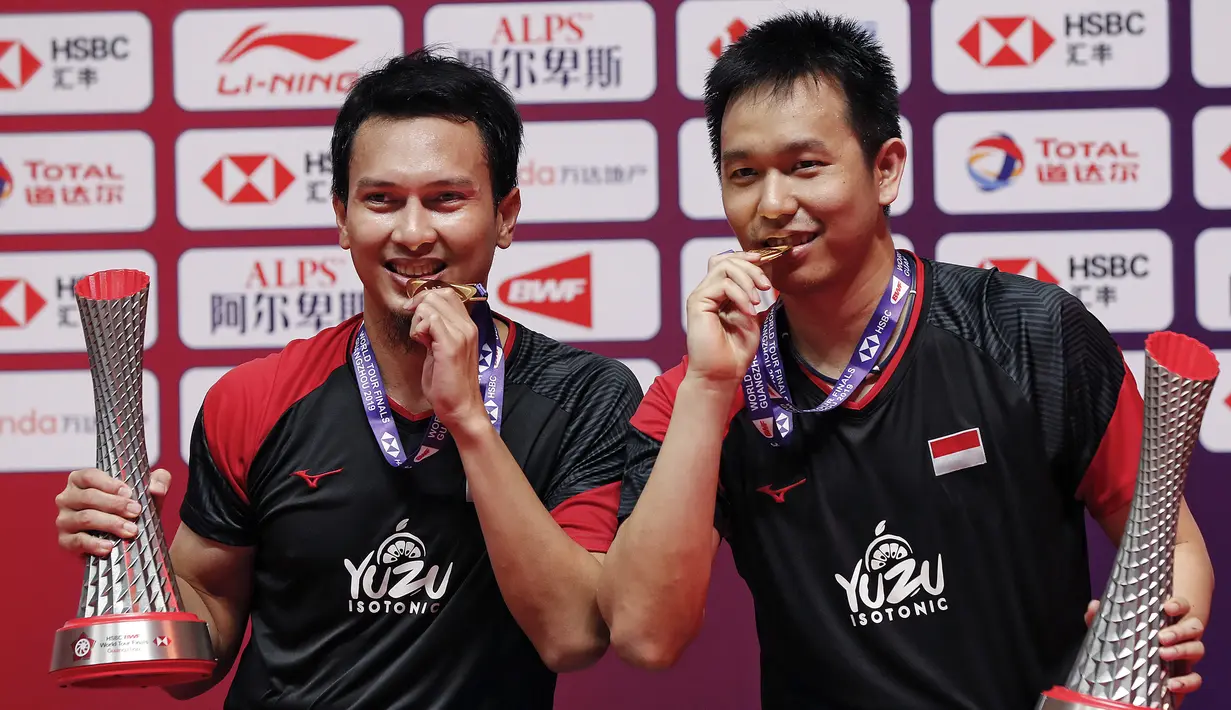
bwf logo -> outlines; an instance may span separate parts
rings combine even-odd
[[[343,561],[350,576],[350,598],[347,611],[362,613],[435,614],[440,610],[440,600],[446,592],[452,569],[451,562],[441,577],[439,564],[432,565],[425,573],[427,552],[422,540],[405,530],[410,520],[402,519],[393,533],[356,565],[348,559]],[[428,599],[410,599],[421,591]]]
[[[867,548],[863,557],[857,561],[850,579],[835,573],[835,578],[846,593],[852,626],[863,626],[885,623],[949,610],[947,600],[942,596],[944,589],[943,563],[939,553],[935,560],[934,575],[931,560],[919,561],[909,543],[902,537],[886,533],[886,521],[882,520],[875,529],[875,537]]]

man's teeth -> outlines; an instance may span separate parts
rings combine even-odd
[[[789,237],[774,237],[767,240],[766,244],[771,247],[784,246],[790,246],[792,247],[801,245],[811,241],[814,235],[810,234],[803,234],[799,235],[793,235]]]
[[[419,267],[407,267],[396,266],[392,269],[400,275],[413,278],[431,275],[437,273],[443,269],[443,265],[429,267],[425,266]]]

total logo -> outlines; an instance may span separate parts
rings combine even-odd
[[[346,558],[343,562],[350,577],[348,611],[358,613],[412,615],[439,613],[453,567],[451,561],[442,574],[440,564],[427,565],[428,552],[422,540],[406,530],[410,519],[403,519],[395,527],[395,531],[357,564]]]
[[[994,191],[1006,186],[1021,174],[1025,166],[1025,158],[1020,147],[1007,134],[997,134],[976,142],[971,148],[968,163],[968,170],[971,178],[982,191]]]
[[[175,94],[177,102],[186,110],[334,107],[340,105],[348,90],[365,68],[402,51],[402,14],[390,7],[326,8],[237,10],[192,10],[181,13],[173,23],[173,45],[175,57]]]
[[[277,200],[295,180],[295,176],[274,156],[267,154],[227,155],[219,159],[201,180],[223,202],[230,204],[243,203],[269,204]]]
[[[662,318],[658,275],[659,259],[657,248],[649,240],[613,239],[586,241],[545,241],[516,243],[495,258],[490,277],[492,306],[530,327],[558,340],[577,342],[617,340],[646,340],[657,334]],[[629,274],[652,274],[653,278],[630,278]]]
[[[852,626],[857,627],[887,623],[944,612],[950,608],[944,594],[944,577],[942,556],[938,553],[934,561],[917,558],[915,551],[907,540],[898,535],[886,533],[886,521],[881,520],[875,528],[874,537],[861,559],[857,561],[849,578],[835,573],[835,579],[846,594]]]

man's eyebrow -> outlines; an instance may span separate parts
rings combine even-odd
[[[772,152],[779,153],[796,153],[811,150],[826,151],[826,144],[820,139],[809,138],[793,140]],[[744,160],[750,156],[750,151],[741,149],[724,150],[721,154],[722,163]]]

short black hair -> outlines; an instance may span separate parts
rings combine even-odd
[[[747,92],[768,86],[777,95],[789,91],[797,80],[804,77],[824,77],[842,90],[847,104],[846,119],[860,142],[866,160],[870,166],[886,140],[901,137],[899,114],[899,94],[891,62],[873,35],[860,23],[847,18],[814,11],[795,11],[775,16],[748,29],[741,38],[725,49],[707,75],[704,97],[704,107],[715,168],[720,169],[720,136],[723,117],[729,103]]]
[[[494,204],[498,205],[517,185],[518,162],[523,143],[523,125],[514,100],[507,88],[488,71],[425,47],[391,59],[381,67],[363,75],[352,86],[336,118],[331,142],[332,188],[334,196],[345,204],[348,197],[349,164],[355,135],[363,123],[372,118],[402,118],[439,117],[475,124],[483,141],[491,178]]]

